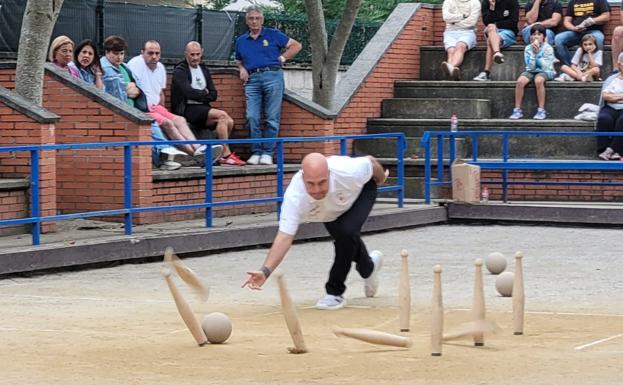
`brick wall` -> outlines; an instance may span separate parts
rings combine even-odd
[[[609,186],[544,186],[520,184],[509,186],[507,200],[525,201],[623,201],[623,187]],[[616,171],[609,172],[591,171],[514,171],[508,173],[508,180],[514,182],[518,181],[577,182],[608,182],[623,183],[623,175]],[[481,181],[501,181],[501,172],[484,170],[481,174]],[[482,185],[488,187],[491,200],[500,200],[502,193],[501,185]]]
[[[23,218],[29,216],[28,205],[28,190],[14,190],[8,191],[4,190],[0,190],[0,220],[5,220]],[[8,235],[12,234],[23,233],[27,231],[27,227],[22,225],[17,226],[0,227],[0,236]]]
[[[40,145],[54,143],[54,124],[40,123],[0,102],[0,142],[5,146],[18,146],[31,144]],[[40,212],[41,216],[55,215],[57,207],[56,174],[56,154],[52,151],[42,151],[40,155],[39,164],[40,180]],[[11,178],[26,178],[30,176],[31,152],[19,151],[21,152],[0,152],[0,177]],[[28,195],[24,195],[24,191],[10,191],[7,202],[14,202],[16,207],[7,209],[2,213],[1,219],[14,219],[29,216],[30,207]],[[54,231],[55,224],[47,223],[42,225],[42,232]],[[13,214],[20,216],[9,217]],[[4,205],[5,201],[0,202]]]
[[[213,184],[213,201],[217,202],[275,197],[277,193],[276,186],[276,174],[260,175],[230,176],[215,178]],[[154,206],[165,206],[204,203],[204,179],[188,179],[186,180],[164,181],[154,183]],[[218,207],[213,210],[213,215],[219,217],[255,213],[275,212],[276,204],[271,203],[267,204],[253,204],[222,207]],[[203,209],[171,211],[159,214],[160,221],[178,221],[202,218],[206,214]],[[284,178],[284,184],[287,185],[294,173],[285,173]]]

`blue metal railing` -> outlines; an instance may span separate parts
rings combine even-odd
[[[507,201],[508,185],[566,185],[589,186],[623,186],[623,183],[611,182],[557,182],[535,181],[508,181],[508,170],[598,170],[602,171],[623,170],[623,162],[610,162],[586,160],[573,160],[511,159],[509,155],[509,140],[511,136],[532,136],[536,137],[549,136],[569,136],[586,137],[609,136],[623,136],[623,132],[568,132],[546,131],[462,131],[458,132],[442,131],[425,131],[420,144],[424,148],[425,162],[425,203],[431,203],[431,187],[436,186],[451,186],[451,167],[444,173],[444,160],[450,166],[455,159],[455,142],[458,137],[470,138],[472,147],[472,160],[467,163],[478,165],[483,169],[502,170],[502,181],[487,181],[481,183],[488,184],[502,184],[502,200]],[[493,136],[501,136],[502,142],[502,159],[479,161],[479,137],[488,135]],[[432,181],[432,169],[431,142],[434,138],[437,142],[437,181]],[[448,139],[449,155],[447,159],[444,158],[444,138]]]
[[[212,208],[248,204],[276,203],[278,216],[284,192],[283,184],[284,178],[284,143],[322,141],[340,141],[340,155],[347,155],[348,140],[371,140],[385,138],[396,138],[397,184],[379,187],[378,192],[397,191],[397,206],[403,208],[404,198],[404,156],[406,139],[403,133],[386,133],[382,134],[328,136],[314,137],[291,137],[268,139],[250,139],[171,141],[165,142],[170,145],[189,144],[204,144],[208,146],[220,144],[247,144],[267,142],[276,142],[277,159],[276,168],[277,177],[276,196],[241,200],[233,200],[214,202],[212,193],[213,181],[213,166],[207,162],[205,169],[205,181],[204,202],[192,204],[143,207],[133,207],[132,194],[132,148],[139,146],[151,146],[163,143],[149,141],[141,142],[117,142],[18,146],[0,147],[0,153],[11,152],[29,152],[31,160],[30,173],[31,216],[26,218],[0,220],[0,226],[10,226],[26,224],[32,224],[32,245],[40,245],[41,222],[53,222],[71,219],[117,215],[124,215],[124,227],[126,235],[131,235],[133,227],[133,214],[138,213],[205,208],[205,226],[212,227]],[[41,151],[72,150],[123,147],[123,208],[46,216],[41,216],[40,207],[40,163]]]

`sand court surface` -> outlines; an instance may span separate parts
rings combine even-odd
[[[332,243],[321,241],[296,244],[280,268],[296,305],[309,353],[300,355],[288,354],[287,348],[293,345],[281,312],[276,281],[271,279],[259,293],[240,288],[246,271],[260,266],[267,249],[261,248],[183,259],[210,287],[210,299],[204,304],[177,278],[176,282],[199,317],[216,310],[227,314],[233,322],[233,334],[225,344],[197,347],[181,320],[160,272],[161,263],[130,264],[92,270],[0,279],[0,359],[4,384],[475,384],[623,384],[623,261],[611,246],[620,243],[620,229],[529,226],[444,225],[373,234],[363,237],[370,249],[380,249],[386,254],[378,297],[364,298],[362,281],[353,268],[347,283],[347,307],[337,311],[318,311],[312,307],[323,292],[323,287],[332,259]],[[442,357],[430,357],[432,265],[443,265],[444,327],[446,333],[470,320],[474,275],[473,260],[496,250],[506,255],[509,270],[513,271],[513,253],[522,250],[526,300],[525,336],[512,335],[512,299],[500,297],[494,289],[495,277],[484,270],[484,285],[488,319],[497,323],[503,330],[486,338],[484,347],[475,348],[469,338],[444,344]],[[332,334],[334,326],[366,328],[412,337],[413,346],[409,349],[373,345]],[[411,332],[400,334],[398,300],[400,249],[408,248],[412,299]]]

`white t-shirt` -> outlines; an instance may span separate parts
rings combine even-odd
[[[205,77],[200,67],[198,66],[195,68],[189,66],[192,80],[191,85],[192,88],[200,90],[203,90],[207,88]]]
[[[578,48],[575,53],[572,59],[571,63],[577,65],[581,71],[587,70],[589,66],[588,54],[582,54],[583,50],[580,48]],[[593,58],[596,64],[601,67],[603,63],[602,62],[602,50],[598,50],[593,53]]]
[[[157,63],[156,69],[152,71],[145,62],[143,57],[140,55],[131,59],[127,64],[134,76],[137,82],[137,84],[145,94],[149,106],[160,104],[160,94],[162,90],[166,88],[166,71],[162,63]]]
[[[604,88],[603,92],[609,93],[622,94],[623,94],[623,79],[617,76],[617,77],[610,82],[607,87]],[[622,110],[623,108],[623,103],[607,103],[607,105],[617,110]]]
[[[284,195],[279,224],[279,231],[291,235],[295,235],[300,224],[304,222],[329,222],[333,221],[350,208],[359,196],[363,187],[372,177],[372,161],[366,157],[353,158],[345,156],[332,156],[327,159],[329,170],[329,190],[326,196],[321,200],[316,200],[307,193],[303,179],[302,171],[297,172],[292,179]]]

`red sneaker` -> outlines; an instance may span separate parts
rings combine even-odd
[[[246,161],[241,160],[233,151],[229,156],[221,158],[219,161],[220,165],[243,166],[246,165]]]

